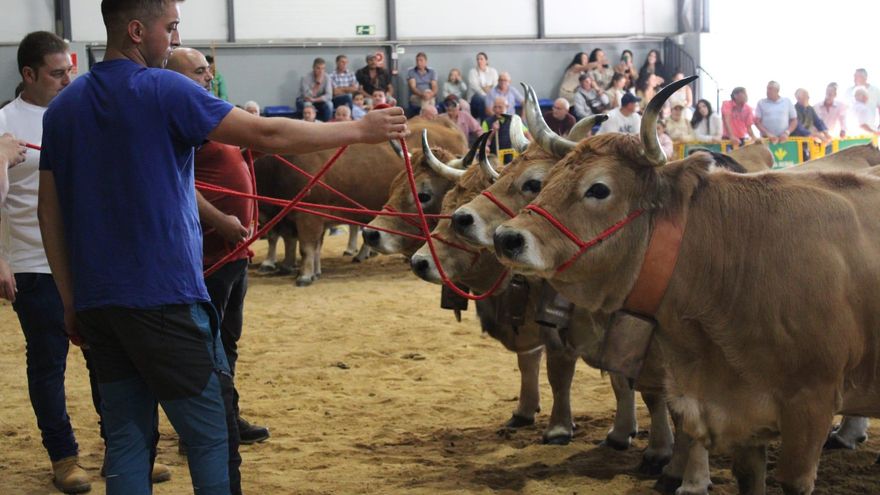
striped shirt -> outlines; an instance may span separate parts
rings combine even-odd
[[[333,88],[344,87],[357,86],[358,84],[357,80],[355,76],[352,72],[348,71],[341,73],[334,71],[329,74],[329,75]]]

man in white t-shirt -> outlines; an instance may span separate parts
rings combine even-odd
[[[608,118],[601,126],[597,134],[601,134],[614,132],[630,134],[636,134],[640,133],[641,117],[637,112],[636,105],[642,99],[628,92],[621,97],[621,105],[608,113]]]
[[[847,90],[846,96],[848,104],[852,105],[855,101],[855,93],[858,88],[863,88],[867,91],[868,99],[866,103],[868,107],[876,110],[880,109],[880,87],[875,86],[868,83],[867,78],[868,77],[866,69],[860,68],[854,72],[854,85]]]
[[[877,108],[871,105],[869,93],[866,88],[860,87],[855,89],[854,94],[854,102],[848,113],[847,126],[847,133],[849,136],[872,135],[880,135],[877,124]]]

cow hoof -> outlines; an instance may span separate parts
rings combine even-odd
[[[557,445],[562,446],[570,444],[573,435],[569,434],[556,435],[549,437],[545,434],[542,439],[542,443],[546,445]]]
[[[520,428],[534,425],[535,421],[534,418],[528,418],[514,414],[504,425],[504,427],[509,428]]]
[[[786,483],[780,483],[782,490],[784,495],[807,495],[812,492],[812,489],[804,488],[798,488]]]
[[[353,257],[355,258],[352,258],[352,263],[360,263],[363,261],[357,257]]]
[[[345,250],[343,254],[343,256],[353,256],[358,253],[354,251],[349,250]]]
[[[661,456],[644,454],[637,469],[638,473],[648,476],[656,476],[661,475],[664,467],[670,462],[670,456]]]
[[[298,287],[305,287],[309,286],[315,281],[315,277],[300,277],[302,278],[297,278],[295,285]]]
[[[673,477],[663,474],[660,477],[655,483],[653,489],[664,494],[671,495],[675,493],[678,488],[682,485],[683,480],[680,478]]]
[[[867,436],[863,435],[856,438],[854,442],[844,437],[839,435],[835,432],[833,432],[828,437],[822,449],[829,450],[844,449],[855,450],[858,445],[867,441]]]
[[[621,440],[614,437],[609,434],[606,438],[601,444],[601,445],[610,447],[616,450],[622,451],[626,450],[630,447],[632,438],[636,435],[635,434],[631,434],[624,439],[626,440]]]
[[[279,265],[276,274],[282,276],[292,275],[296,271],[295,267],[291,267],[286,265]]]
[[[274,273],[277,269],[276,265],[272,264],[260,264],[257,270],[258,273],[265,274]]]
[[[700,488],[686,488],[682,486],[675,491],[675,495],[708,495],[710,487]]]

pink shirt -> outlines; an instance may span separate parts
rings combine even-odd
[[[460,130],[466,137],[472,134],[479,135],[482,131],[482,129],[477,121],[467,112],[459,110],[458,118],[457,121],[453,120]],[[452,120],[448,114],[443,114],[447,119]]]
[[[838,136],[841,130],[845,130],[847,126],[846,122],[847,108],[841,101],[835,100],[830,107],[826,106],[824,102],[814,105],[814,109],[821,120],[825,123],[828,128],[829,133],[833,136]]]
[[[749,136],[748,130],[754,123],[754,113],[752,109],[748,104],[744,104],[741,109],[737,109],[733,100],[723,102],[721,112],[723,118],[729,120],[734,136],[728,136],[727,126],[724,126],[724,139],[742,139]]]

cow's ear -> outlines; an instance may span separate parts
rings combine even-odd
[[[710,167],[714,166],[714,161],[708,153],[696,153],[684,159],[669,163],[661,167],[654,169],[653,174],[649,175],[648,186],[645,196],[649,203],[645,207],[662,209],[681,208],[688,203],[697,189],[708,175]]]

